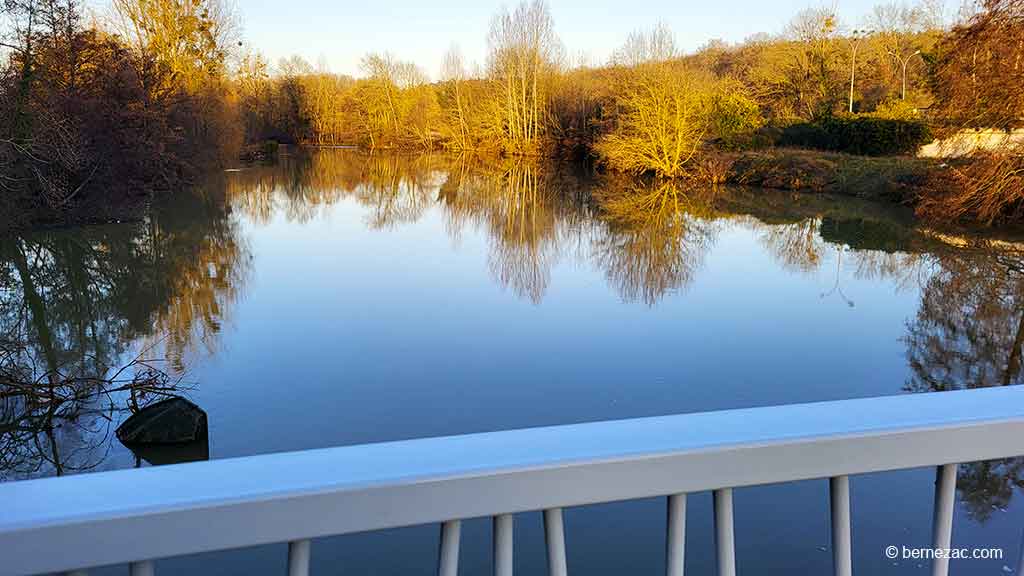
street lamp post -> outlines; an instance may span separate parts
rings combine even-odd
[[[857,58],[857,52],[861,41],[874,32],[870,30],[854,30],[852,36],[854,41],[852,55],[850,87],[849,94],[849,113],[853,113],[855,77]]]
[[[908,56],[904,59],[902,59],[902,87],[901,100],[905,101],[906,97],[907,81],[907,67],[911,59],[915,56],[921,54],[921,50],[916,50],[914,53]]]

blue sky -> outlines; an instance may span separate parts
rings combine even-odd
[[[436,79],[444,54],[453,43],[457,43],[468,61],[485,62],[486,38],[491,16],[505,3],[500,0],[362,0],[290,0],[286,2],[235,0],[242,17],[245,41],[274,61],[296,53],[313,63],[323,59],[334,72],[359,75],[359,59],[369,51],[389,51],[404,60],[414,61],[431,77]],[[806,7],[824,5],[820,0],[719,0],[698,2],[691,0],[548,0],[558,32],[570,55],[587,54],[596,64],[604,61],[632,30],[650,27],[662,20],[676,33],[678,46],[691,51],[714,37],[736,42],[758,32],[779,33],[795,13]],[[844,23],[858,25],[874,4],[885,0],[848,0],[837,2]],[[955,13],[958,0],[947,0],[947,15]]]

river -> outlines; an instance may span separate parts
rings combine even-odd
[[[20,362],[39,378],[56,371],[109,371],[138,356],[163,372],[210,416],[209,458],[217,458],[534,426],[1022,383],[1020,350],[1024,337],[1024,251],[1014,241],[944,235],[922,228],[902,209],[852,199],[743,189],[689,194],[670,184],[601,176],[570,165],[433,156],[368,155],[348,150],[290,151],[276,162],[213,175],[196,189],[157,203],[145,221],[23,234],[0,241],[0,330],[7,362]],[[7,394],[0,409],[0,480],[123,469],[177,458],[133,454],[114,438],[113,429],[128,414],[125,394],[113,392],[49,411]],[[760,574],[830,574],[828,481],[822,480],[736,490],[736,537],[740,572]],[[885,546],[926,547],[930,539],[933,469],[858,476],[851,479],[855,571],[871,575],[927,573],[928,563],[888,560]],[[658,574],[664,569],[664,501],[655,499],[566,510],[569,570],[586,575]],[[954,538],[956,546],[1001,547],[1004,560],[952,562],[954,572],[996,574],[1016,565],[1024,516],[1018,491],[1024,459],[961,466]],[[319,574],[428,575],[434,571],[438,528],[429,526],[315,541],[313,571]],[[285,570],[285,545],[158,561],[162,573],[271,574]],[[690,497],[686,552],[688,574],[713,574],[714,554],[710,493]],[[545,573],[541,514],[517,515],[516,574]],[[489,520],[467,521],[462,544],[463,574],[490,572]]]

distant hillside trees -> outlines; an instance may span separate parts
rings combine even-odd
[[[546,3],[530,0],[498,12],[491,24],[486,62],[481,66],[469,65],[455,47],[449,52],[435,82],[413,65],[385,53],[365,56],[359,79],[343,78],[291,58],[263,79],[264,101],[251,96],[251,70],[240,69],[237,82],[250,90],[241,99],[248,132],[287,141],[359,145],[374,148],[426,147],[521,155],[595,155],[597,142],[632,124],[628,116],[640,110],[632,91],[646,84],[654,61],[666,64],[664,80],[673,85],[687,84],[684,74],[730,85],[730,93],[744,97],[741,108],[719,107],[729,117],[714,119],[715,129],[752,130],[766,124],[781,125],[817,120],[847,111],[853,80],[853,110],[913,120],[917,109],[929,107],[933,101],[927,63],[941,34],[941,16],[933,1],[914,5],[882,4],[867,19],[871,29],[852,34],[831,9],[815,8],[799,12],[781,36],[760,35],[734,46],[715,40],[691,55],[679,54],[671,31],[664,24],[631,33],[605,66],[569,66]],[[736,145],[735,133],[709,139]],[[257,55],[242,62],[262,61]],[[749,117],[755,107],[758,118]]]

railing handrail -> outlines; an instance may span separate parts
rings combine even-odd
[[[766,407],[558,426],[330,448],[0,484],[0,548],[3,552],[0,574],[32,574],[459,519],[674,494],[1017,456],[1024,453],[1024,388],[1010,387]]]

